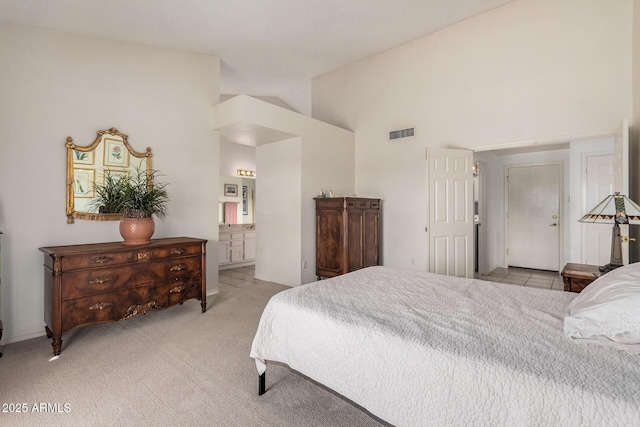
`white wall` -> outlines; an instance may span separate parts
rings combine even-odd
[[[218,162],[218,136],[210,129],[210,107],[218,102],[219,61],[216,57],[104,40],[32,28],[0,24],[0,57],[4,58],[0,70],[0,228],[4,233],[2,253],[2,318],[4,326],[3,343],[44,334],[43,256],[38,247],[121,240],[117,222],[77,221],[73,224],[66,224],[65,207],[66,137],[71,135],[76,143],[85,145],[94,140],[97,130],[113,127],[129,135],[129,141],[136,150],[143,151],[148,145],[153,151],[153,167],[162,171],[169,184],[169,216],[163,221],[157,220],[155,237],[188,236],[208,239],[208,293],[217,292],[217,221],[219,169]],[[203,196],[201,188],[211,188],[210,194]]]
[[[225,176],[237,176],[237,170],[240,169],[256,171],[256,147],[227,141],[220,141],[220,175]]]
[[[313,117],[353,130],[356,135],[356,190],[358,194],[374,195],[383,198],[383,240],[386,265],[426,270],[428,257],[427,238],[424,228],[427,223],[425,147],[477,148],[526,141],[568,140],[572,138],[613,133],[622,119],[631,115],[631,24],[632,0],[605,2],[597,0],[520,0],[391,50],[375,55],[314,79],[313,84]],[[415,137],[405,140],[388,141],[388,131],[415,126]]]
[[[256,158],[260,168],[260,180],[256,182],[256,251],[255,278],[271,281],[291,286],[300,285],[300,271],[298,267],[301,256],[301,223],[300,208],[301,204],[302,170],[301,156],[302,148],[302,137],[260,145],[256,150]]]

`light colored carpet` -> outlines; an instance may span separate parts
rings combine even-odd
[[[198,301],[192,300],[160,312],[153,312],[127,320],[77,328],[64,335],[61,356],[52,359],[51,340],[43,337],[3,346],[4,355],[0,360],[0,403],[9,410],[11,404],[26,404],[27,413],[0,412],[0,426],[117,426],[140,425],[203,426],[373,426],[386,425],[347,400],[282,365],[270,363],[267,370],[267,394],[257,396],[257,374],[254,362],[248,357],[252,340],[261,314],[269,298],[287,287],[251,278],[251,269],[221,271],[220,294],[210,298],[207,312],[203,314]],[[36,412],[35,409],[56,410],[60,412]]]

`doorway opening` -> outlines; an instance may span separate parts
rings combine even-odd
[[[255,205],[256,183],[255,173],[256,167],[256,147],[221,139],[220,144],[220,172],[218,220],[219,228],[218,269],[223,270],[255,265],[256,257],[256,242]]]
[[[559,271],[561,263],[562,243],[562,197],[563,181],[562,164],[558,163],[544,164],[516,165],[507,166],[505,179],[506,185],[505,193],[506,207],[506,257],[508,266],[553,271]]]

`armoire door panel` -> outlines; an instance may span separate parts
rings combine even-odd
[[[343,246],[343,217],[341,211],[333,210],[323,210],[317,212],[317,246],[316,263],[318,268],[320,269],[338,272],[342,270]]]
[[[348,250],[348,271],[354,271],[363,268],[363,254],[362,256],[363,248],[363,211],[359,210],[347,210],[348,224],[348,238],[347,242]]]
[[[316,198],[316,274],[318,278],[335,276],[366,267],[380,264],[380,242],[379,238],[380,228],[380,199],[356,198],[345,197],[341,198]]]
[[[363,223],[364,233],[363,240],[364,244],[363,249],[364,263],[364,267],[379,265],[379,251],[376,249],[379,248],[379,211],[375,210],[369,210],[364,212],[364,219]]]

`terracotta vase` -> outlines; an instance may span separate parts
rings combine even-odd
[[[120,222],[119,231],[124,240],[123,245],[141,245],[150,243],[153,234],[155,229],[155,224],[153,218],[131,218],[123,217]]]

